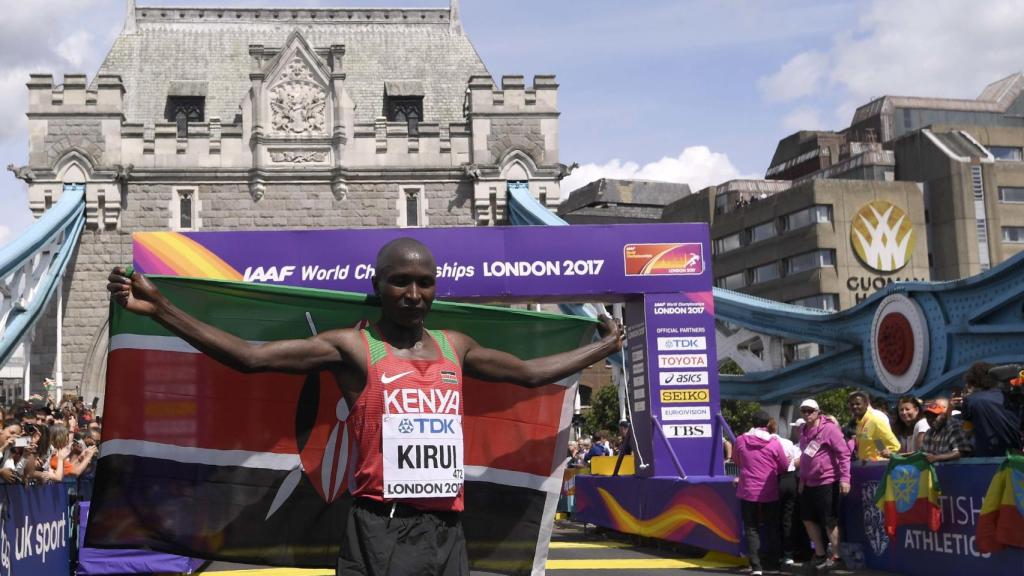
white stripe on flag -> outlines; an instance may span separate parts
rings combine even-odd
[[[465,475],[467,480],[481,481],[542,491],[549,493],[560,493],[562,479],[560,474],[558,477],[552,476],[547,477],[528,473],[480,466],[465,466]]]
[[[180,338],[173,336],[143,335],[126,333],[113,336],[110,340],[110,351],[122,349],[135,349],[198,354],[198,350]],[[263,341],[249,341],[250,344],[258,345],[266,342]]]
[[[283,454],[237,450],[221,450],[181,446],[138,440],[117,439],[101,442],[101,458],[114,455],[124,455],[154,458],[174,461],[183,463],[219,466],[236,466],[250,468],[288,471],[300,467],[300,459],[298,454]]]

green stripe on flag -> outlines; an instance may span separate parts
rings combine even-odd
[[[257,341],[304,338],[312,335],[307,316],[308,312],[318,332],[355,326],[360,320],[376,321],[381,313],[376,300],[365,295],[295,287],[176,277],[150,276],[151,280],[170,301],[187,313],[246,340]],[[428,322],[429,328],[454,330],[467,334],[483,346],[503,350],[524,359],[528,359],[574,348],[589,340],[598,323],[592,319],[474,304],[435,301]],[[112,303],[110,335],[126,334],[173,336],[170,332],[151,319],[129,313]]]

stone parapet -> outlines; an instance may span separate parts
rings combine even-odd
[[[97,77],[93,88],[89,88],[84,74],[65,74],[62,83],[55,85],[53,75],[47,74],[32,74],[27,85],[29,92],[29,104],[28,117],[34,117],[60,115],[112,115],[121,116],[123,112],[123,100],[125,89],[120,77],[112,75],[102,75]]]
[[[538,115],[550,117],[558,117],[557,98],[558,85],[553,75],[536,75],[532,86],[527,86],[522,75],[507,75],[502,77],[501,89],[497,89],[492,79],[488,76],[472,76],[469,81],[470,99],[469,114],[474,117],[502,115]]]

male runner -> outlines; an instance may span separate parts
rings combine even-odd
[[[131,312],[151,317],[202,352],[241,372],[273,371],[295,373],[328,370],[333,374],[350,409],[348,423],[357,449],[352,508],[338,562],[338,575],[464,575],[469,573],[465,541],[458,514],[463,508],[462,376],[534,387],[556,382],[621,349],[622,327],[610,318],[602,317],[601,340],[571,351],[525,361],[504,352],[479,346],[472,338],[458,332],[425,330],[424,323],[436,294],[436,263],[429,249],[416,239],[400,238],[387,243],[378,253],[372,285],[381,305],[380,319],[369,329],[335,329],[301,340],[286,340],[254,344],[199,321],[174,306],[141,273],[128,276],[118,267],[109,276],[110,297]],[[427,443],[407,440],[414,418],[402,416],[428,413],[443,431]],[[443,486],[442,492],[405,497],[413,486]]]

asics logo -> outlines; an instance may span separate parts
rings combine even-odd
[[[396,381],[401,378],[407,375],[412,373],[412,371],[405,371],[407,372],[400,373],[390,377],[386,374],[382,374],[380,379],[382,384],[386,385]]]

